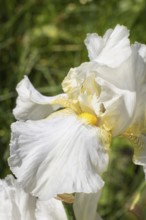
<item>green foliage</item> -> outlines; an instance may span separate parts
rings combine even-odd
[[[146,17],[145,0],[79,0],[72,1],[66,0],[62,1],[56,0],[28,0],[24,1],[20,0],[6,0],[0,2],[0,97],[0,177],[5,177],[6,174],[10,172],[7,163],[7,159],[9,151],[10,125],[14,119],[11,112],[15,105],[16,94],[15,89],[17,83],[27,74],[33,83],[40,91],[46,95],[55,95],[61,91],[61,82],[71,67],[77,66],[88,60],[87,56],[87,52],[83,43],[87,32],[97,32],[102,35],[106,29],[113,27],[118,23],[125,25],[131,30],[131,42],[138,41],[146,43],[146,32],[145,23]],[[114,141],[111,151],[111,156],[109,169],[104,176],[106,182],[99,207],[99,211],[106,220],[118,220],[122,219],[127,220],[133,219],[126,213],[126,205],[132,194],[136,191],[138,187],[144,179],[141,168],[137,167],[132,164],[132,148],[120,139]]]
[[[142,167],[138,166],[135,166],[132,161],[133,154],[133,150],[131,146],[127,141],[120,138],[116,138],[113,140],[112,147],[110,153],[110,162],[109,167],[106,173],[104,174],[105,186],[103,189],[102,195],[99,206],[98,208],[102,215],[107,217],[103,219],[114,220],[133,220],[133,216],[128,212],[130,199],[137,190],[142,182],[144,182],[144,176],[143,172]]]

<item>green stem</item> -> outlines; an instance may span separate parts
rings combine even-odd
[[[69,220],[76,220],[73,208],[73,204],[70,204],[63,202],[64,207],[67,214],[67,216]]]

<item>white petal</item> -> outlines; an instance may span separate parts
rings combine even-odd
[[[75,196],[75,202],[73,206],[75,214],[76,220],[102,220],[100,216],[98,215],[97,210],[97,203],[100,197],[100,192],[96,193],[87,194],[81,193],[77,193]]]
[[[107,127],[112,131],[113,136],[115,136],[120,134],[128,127],[132,120],[135,109],[136,101],[136,96],[135,92],[131,91],[125,90],[120,89],[111,84],[99,77],[96,78],[96,79],[98,83],[101,87],[102,89],[101,94],[98,100],[96,100],[100,103],[104,103],[103,104],[105,108],[105,112],[101,117],[101,119],[106,126]],[[95,107],[96,109],[96,104]]]
[[[130,125],[129,124],[129,129],[136,135],[141,132],[145,129],[146,121],[146,104],[144,100],[146,100],[146,63],[144,62],[144,58],[140,55],[139,54],[139,48],[141,48],[141,45],[137,43],[136,42],[133,46],[132,44],[132,50],[135,57],[133,61],[134,61],[135,65],[134,64],[135,70],[135,82],[136,100],[135,110],[134,113],[133,118]]]
[[[139,76],[139,72],[137,72],[137,64],[141,65],[141,61],[139,64],[139,57],[140,57],[135,49],[132,52],[131,56],[123,63],[122,63],[120,67],[116,68],[111,68],[106,66],[102,66],[94,62],[88,62],[81,64],[79,67],[73,68],[72,67],[62,83],[63,89],[68,95],[71,99],[77,99],[79,94],[82,92],[82,88],[84,87],[84,89],[88,90],[88,88],[92,86],[92,92],[90,88],[90,92],[95,93],[99,90],[99,86],[97,81],[94,80],[98,77],[99,77],[115,86],[120,89],[126,90],[135,91],[136,87],[137,77]],[[99,91],[97,95],[101,94],[100,93]]]
[[[140,56],[143,58],[144,62],[146,62],[146,45],[142,44],[138,45],[140,46],[139,51]]]
[[[9,175],[5,180],[0,180],[0,219],[3,220],[35,220],[35,212],[36,198],[35,198],[28,194],[24,192],[20,185],[19,185],[13,177],[14,176]]]
[[[88,34],[87,39],[86,37],[85,43],[87,47],[89,55],[89,57],[91,61],[95,61],[101,64],[106,65],[113,68],[117,67],[122,63],[130,56],[131,52],[130,43],[128,38],[129,34],[129,32],[126,27],[118,25],[117,25],[114,30],[110,29],[108,30],[102,38],[96,34]]]
[[[87,47],[89,59],[92,61],[93,60],[95,60],[102,50],[104,46],[104,42],[102,37],[95,33],[91,33],[93,34],[87,34],[87,37],[84,42],[85,42],[86,47]]]
[[[38,200],[37,202],[36,211],[36,220],[65,220],[69,219],[67,218],[65,210],[61,201],[55,199],[51,199],[48,201],[42,201]]]
[[[44,200],[47,200],[59,194],[77,192],[87,192],[85,193],[97,192],[103,185],[103,181],[99,175],[106,169],[108,162],[108,154],[107,149],[109,146],[111,139],[110,134],[97,127],[85,125],[76,115],[67,111],[62,111],[57,113],[45,120],[21,122],[17,122],[12,125],[11,154],[9,161],[11,169],[25,188],[33,194]]]
[[[28,77],[25,76],[23,80],[18,84],[16,89],[18,93],[18,96],[16,106],[14,110],[13,109],[13,113],[16,119],[21,120],[29,120],[27,119],[36,120],[41,119],[46,117],[51,113],[60,107],[60,105],[54,104],[52,103],[55,101],[59,99],[66,99],[66,95],[64,94],[59,95],[55,96],[49,97],[44,96],[37,91],[33,86],[29,80]]]
[[[105,107],[105,111],[103,115],[104,119],[110,126],[108,126],[112,131],[114,135],[120,135],[123,131],[131,126],[133,126],[139,130],[145,126],[146,120],[146,106],[144,101],[146,98],[146,64],[143,57],[139,53],[141,46],[136,44],[131,46],[132,53],[130,57],[123,63],[121,64],[119,68],[112,68],[99,65],[91,62],[82,64],[80,67],[72,69],[64,80],[63,85],[64,91],[72,98],[78,100],[82,110],[97,114],[98,118],[101,115],[99,111],[101,105]],[[92,93],[89,89],[92,84]],[[77,83],[72,84],[73,81]]]
[[[136,82],[137,80],[135,70],[136,72],[136,67],[134,63],[136,59],[134,54],[132,54],[132,57],[122,64],[120,68],[115,68],[115,69],[98,65],[94,63],[83,63],[80,67],[72,69],[67,76],[63,82],[63,86],[64,90],[72,100],[78,100],[78,102],[82,111],[89,112],[96,115],[102,119],[108,130],[111,130],[113,135],[118,135],[122,133],[130,124],[133,119],[133,115],[135,114],[136,100]]]

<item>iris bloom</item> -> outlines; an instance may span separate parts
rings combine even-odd
[[[13,177],[14,176],[8,175],[5,180],[0,180],[0,219],[3,220],[67,220],[67,217],[63,206],[61,202],[55,199],[52,199],[48,201],[41,201],[25,192],[24,191],[21,186]]]
[[[14,115],[20,120],[12,124],[12,131],[11,146],[9,162],[11,169],[26,190],[39,197],[40,199],[47,200],[58,195],[66,193],[81,192],[90,193],[97,192],[103,185],[103,181],[100,176],[103,171],[105,171],[108,163],[108,150],[111,138],[111,133],[96,125],[100,122],[96,116],[86,111],[81,111],[79,104],[69,99],[67,95],[61,95],[49,98],[43,96],[34,89],[34,88],[26,76],[17,86],[17,90],[19,94],[16,107],[14,110]],[[65,108],[52,113],[55,109],[61,106]]]
[[[13,112],[15,117],[18,121],[12,124],[12,134],[10,146],[11,146],[9,164],[12,171],[27,191],[43,200],[47,200],[53,197],[59,197],[63,198],[64,193],[70,194],[74,192],[79,193],[96,193],[101,189],[104,183],[101,176],[108,166],[108,152],[112,137],[124,134],[127,137],[134,137],[142,131],[144,120],[145,106],[144,102],[145,94],[145,47],[137,43],[131,46],[128,37],[130,32],[123,26],[117,25],[114,30],[110,29],[106,32],[103,38],[95,34],[88,35],[85,41],[88,50],[90,61],[83,64],[76,68],[71,69],[62,84],[64,93],[53,97],[46,97],[40,94],[32,85],[26,76],[17,86],[18,97],[16,107]],[[136,157],[139,162],[145,165],[145,160],[142,160],[141,149],[143,148],[138,148],[140,153],[136,153]]]

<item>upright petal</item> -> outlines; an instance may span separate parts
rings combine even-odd
[[[132,47],[132,53],[135,58],[134,57],[135,77],[135,84],[136,102],[135,109],[131,122],[126,130],[123,135],[130,140],[132,144],[134,147],[134,155],[133,160],[135,164],[142,165],[144,170],[145,175],[146,177],[146,102],[145,104],[146,96],[146,64],[145,60],[146,52],[146,46],[140,44],[136,42]]]
[[[26,190],[37,196],[43,200],[47,200],[54,197],[58,194],[78,192],[87,192],[85,193],[97,192],[103,185],[103,181],[100,176],[102,172],[106,169],[108,162],[108,154],[107,149],[110,145],[111,137],[109,133],[97,127],[84,124],[82,120],[80,120],[76,114],[68,110],[64,110],[53,114],[48,118],[43,120],[37,121],[15,122],[12,126],[11,151],[11,155],[9,159],[10,168],[18,178],[18,180],[22,183]]]
[[[59,95],[55,96],[49,97],[44,96],[37,91],[33,86],[29,80],[27,76],[25,76],[23,80],[18,84],[16,89],[18,93],[18,96],[16,106],[13,112],[14,115],[17,120],[27,120],[29,119],[34,120],[38,120],[46,117],[51,113],[60,107],[59,103],[58,106],[56,102],[59,99],[65,99],[66,101],[66,95],[64,94]],[[55,102],[55,104],[52,103]]]
[[[100,197],[100,192],[96,193],[92,193],[88,194],[82,193],[77,193],[75,196],[75,201],[73,206],[75,214],[76,220],[102,220],[98,213],[97,212],[97,203]]]
[[[70,70],[68,74],[64,80],[62,84],[64,90],[71,99],[76,100],[79,104],[82,111],[87,111],[91,113],[96,115],[101,118],[108,128],[108,130],[111,130],[113,135],[118,135],[122,133],[130,124],[133,119],[133,116],[135,113],[137,93],[136,83],[137,79],[136,74],[137,66],[136,68],[137,59],[136,54],[132,53],[131,57],[130,57],[118,68],[112,68],[99,65],[95,63],[84,63],[80,66],[76,68]]]
[[[99,63],[99,64],[106,65],[113,68],[117,67],[122,63],[130,56],[131,52],[130,43],[128,38],[129,34],[129,32],[126,27],[118,25],[117,25],[114,30],[110,29],[107,31],[103,37],[103,38],[99,36],[96,34],[88,34],[86,39],[85,42],[86,46],[88,50],[88,54],[91,61],[95,61]]]
[[[141,52],[141,48],[142,50],[146,50],[146,47],[143,45],[136,43],[132,46],[133,53],[134,53],[136,58],[135,61],[135,75],[136,81],[135,85],[136,89],[136,103],[135,110],[134,114],[133,119],[129,127],[135,135],[140,132],[144,132],[142,131],[145,130],[146,126],[146,104],[144,100],[146,100],[146,64],[144,56],[144,53],[142,56]]]

